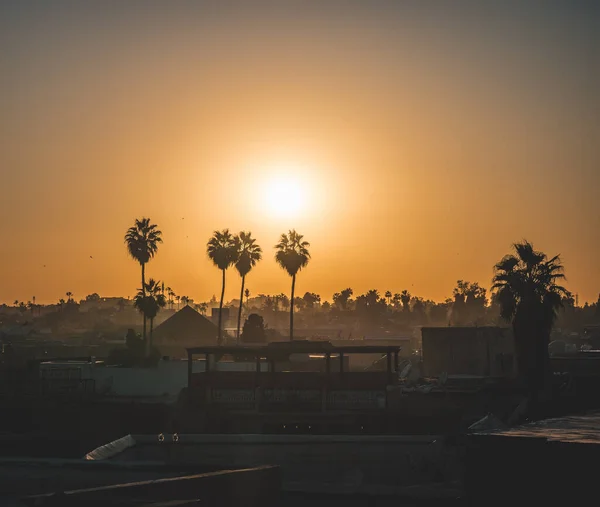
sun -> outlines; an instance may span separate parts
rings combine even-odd
[[[306,209],[306,205],[307,197],[305,188],[300,179],[287,175],[285,176],[274,176],[266,182],[265,195],[265,199],[266,211],[272,216],[278,217],[292,218],[300,216]]]

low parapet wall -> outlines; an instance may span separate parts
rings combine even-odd
[[[21,505],[32,506],[73,506],[85,505],[89,507],[112,505],[118,506],[135,505],[146,502],[198,501],[207,505],[219,505],[253,507],[274,507],[279,504],[281,481],[279,467],[263,466],[249,469],[227,470],[210,473],[153,480],[62,492],[56,492],[51,494],[26,497],[21,500]]]

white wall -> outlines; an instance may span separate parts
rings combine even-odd
[[[129,368],[113,366],[101,366],[88,363],[47,363],[40,365],[41,370],[61,370],[78,368],[81,372],[81,379],[94,379],[96,393],[116,396],[133,397],[177,397],[182,388],[187,387],[187,360],[160,360],[156,368]],[[220,371],[255,371],[257,365],[253,362],[221,362],[211,365],[212,369]],[[193,362],[192,372],[203,372],[205,368],[205,360],[198,360]],[[268,371],[269,365],[264,361],[261,367],[261,371]],[[48,376],[49,371],[40,372],[40,376]]]

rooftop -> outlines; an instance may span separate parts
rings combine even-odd
[[[236,355],[240,354],[259,355],[262,357],[270,357],[275,355],[299,353],[316,354],[363,353],[380,353],[384,354],[389,353],[399,352],[402,347],[395,345],[358,345],[336,346],[327,341],[296,340],[292,342],[273,342],[268,344],[262,345],[247,346],[243,345],[237,346],[210,346],[187,348],[188,354],[231,354]]]
[[[569,443],[587,443],[600,444],[600,412],[592,412],[587,414],[568,416],[543,420],[504,430],[499,430],[477,433],[484,435],[496,435],[506,437],[520,437],[545,439],[547,441],[551,441]]]

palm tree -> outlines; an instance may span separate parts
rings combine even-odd
[[[177,295],[175,298],[177,302],[177,310],[179,310],[180,306],[181,296]]]
[[[218,345],[222,344],[222,312],[225,289],[226,271],[230,266],[236,262],[237,258],[238,249],[236,237],[231,234],[227,228],[221,231],[214,231],[213,235],[207,244],[207,253],[212,262],[222,271],[222,286],[219,309],[218,324]]]
[[[410,293],[406,290],[403,290],[400,294],[400,300],[402,304],[404,313],[405,312],[410,312],[410,302],[412,297]]]
[[[241,282],[240,301],[238,310],[237,329],[237,341],[239,344],[242,311],[245,283],[245,277],[262,257],[262,250],[260,246],[256,244],[256,240],[251,237],[251,232],[246,232],[243,231],[239,233],[236,241],[238,249],[237,254],[237,259],[235,263],[235,267],[240,275],[242,283]]]
[[[152,347],[153,323],[155,318],[162,307],[163,308],[166,304],[166,300],[162,292],[161,283],[151,278],[143,289],[139,289],[134,299],[134,307],[144,315],[144,317],[150,320],[150,332],[149,339],[146,343],[146,355],[148,356]]]
[[[17,306],[19,305],[19,301],[17,300],[15,300],[13,304],[15,305],[13,306]]]
[[[141,289],[143,293],[146,287],[145,278],[145,265],[154,257],[157,252],[159,243],[162,243],[162,235],[161,231],[157,229],[157,224],[150,224],[150,219],[144,217],[141,219],[136,219],[133,226],[128,229],[124,239],[129,255],[141,265]],[[146,343],[146,316],[144,313],[143,324],[143,339]]]
[[[387,301],[388,306],[392,305],[391,304],[392,294],[389,290],[385,292],[385,297]]]
[[[249,289],[246,288],[244,292],[244,296],[246,297],[246,305],[248,309],[250,293]]]
[[[310,245],[308,242],[303,240],[303,236],[299,234],[294,230],[290,230],[287,234],[282,234],[279,242],[275,245],[276,253],[275,257],[276,261],[292,278],[292,282],[290,302],[290,341],[293,340],[294,293],[295,287],[296,276],[299,271],[308,264],[310,257],[308,249]]]
[[[71,302],[72,300],[73,293],[71,292],[66,292],[67,300],[67,302]]]
[[[565,278],[559,254],[549,259],[545,253],[534,250],[533,245],[526,241],[512,245],[516,254],[507,255],[493,267],[495,272],[492,289],[499,304],[501,317],[512,324],[515,341],[519,374],[524,376],[533,395],[545,389],[549,369],[548,347],[551,330],[556,319],[558,310],[562,305],[562,300],[571,294],[564,288],[556,283]]]

